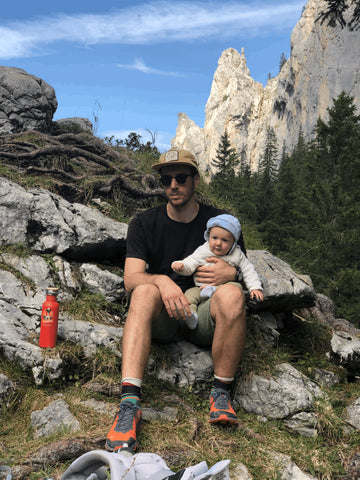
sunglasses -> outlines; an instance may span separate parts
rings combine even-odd
[[[194,175],[190,174],[181,173],[174,176],[168,175],[164,175],[160,177],[160,181],[162,185],[166,187],[171,185],[172,179],[175,179],[178,184],[182,185],[186,183],[188,177],[194,177],[192,176]]]

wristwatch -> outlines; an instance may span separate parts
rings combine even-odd
[[[241,268],[239,266],[235,266],[236,272],[236,280],[240,282],[242,280],[243,276]]]

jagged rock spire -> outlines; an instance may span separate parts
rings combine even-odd
[[[247,159],[253,170],[257,168],[258,161],[263,151],[267,126],[274,128],[280,150],[284,141],[290,153],[297,142],[300,128],[306,140],[312,137],[319,116],[326,120],[328,108],[332,106],[332,102],[343,90],[354,98],[355,104],[360,105],[360,31],[351,31],[337,27],[333,28],[316,20],[326,5],[323,0],[309,0],[291,35],[291,54],[278,76],[268,81],[265,87],[251,78],[243,48],[240,53],[231,47],[223,52],[218,62],[205,110],[205,124],[203,129],[196,125],[183,113],[179,118],[179,125],[172,145],[179,147],[185,147],[198,156],[201,170],[208,171],[219,144],[220,138],[226,128],[233,146],[239,152],[246,149]]]

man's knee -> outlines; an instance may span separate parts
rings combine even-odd
[[[139,309],[137,308],[145,309],[149,312],[152,311],[156,312],[160,312],[162,306],[162,302],[159,290],[155,285],[149,284],[142,284],[144,285],[139,285],[131,292],[129,309],[134,309]]]
[[[212,298],[211,305],[211,312],[215,315],[221,313],[222,316],[226,316],[237,317],[242,315],[245,311],[245,298],[244,293],[240,285],[232,284],[226,284],[219,287],[214,294]]]
[[[131,293],[131,298],[130,296],[131,301],[144,299],[154,299],[156,300],[160,298],[160,294],[159,290],[155,285],[149,284],[143,284],[135,287]]]

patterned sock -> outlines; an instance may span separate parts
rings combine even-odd
[[[217,389],[219,389],[219,388],[227,391],[230,392],[231,387],[233,379],[225,379],[228,381],[224,381],[224,379],[220,379],[220,378],[215,376],[213,381],[213,385],[211,390],[212,392]]]
[[[123,382],[122,385],[122,393],[121,402],[125,401],[125,400],[134,404],[134,405],[138,405],[140,404],[141,392],[141,388],[133,384],[127,382]]]

